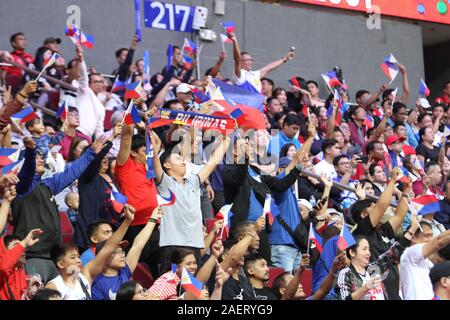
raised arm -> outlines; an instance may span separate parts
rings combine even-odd
[[[11,121],[10,117],[21,110],[29,96],[37,90],[37,82],[33,80],[27,82],[24,87],[12,100],[7,103],[5,103],[2,109],[0,116],[0,130],[3,130]]]
[[[340,269],[342,269],[345,265],[345,253],[339,250],[334,260],[330,271],[326,277],[322,282],[318,290],[312,295],[311,300],[323,300],[329,292],[333,285],[336,279],[338,273]]]
[[[120,226],[107,241],[101,251],[96,255],[94,259],[84,266],[82,270],[83,275],[87,278],[90,284],[92,284],[93,280],[102,273],[104,268],[109,260],[111,255],[114,251],[119,246],[129,227],[134,218],[135,209],[127,204],[124,210],[125,218]]]
[[[30,137],[25,137],[23,141],[26,148],[24,158],[25,160],[22,168],[18,175],[19,182],[17,185],[16,189],[19,196],[24,196],[31,192],[34,188],[34,185],[32,183],[36,173],[36,157],[35,144],[34,140]]]
[[[440,250],[450,244],[450,230],[446,230],[445,232],[432,239],[432,240],[424,244],[422,251],[422,254],[424,258],[428,258],[429,257],[436,252]]]
[[[407,71],[405,66],[401,64],[397,64],[401,73],[402,74],[403,88],[402,96],[400,101],[407,106],[410,90],[408,78]]]
[[[125,124],[124,125],[121,134],[121,141],[119,151],[117,158],[117,165],[121,166],[124,165],[130,156],[131,150],[132,135],[133,131],[133,125],[129,126]]]
[[[130,67],[133,62],[134,51],[135,51],[138,41],[138,37],[135,35],[132,39],[131,45],[129,49],[125,60],[119,67],[118,74],[119,78],[117,78],[121,81],[125,81],[128,79],[128,75]]]
[[[84,57],[83,48],[79,45],[76,46],[76,51],[80,66],[79,88],[80,92],[84,92],[88,87],[89,80],[86,63],[85,64]]]
[[[241,53],[237,38],[234,32],[233,33],[229,33],[227,34],[230,39],[232,40],[233,44],[233,56],[235,64],[234,68],[234,72],[237,78],[240,78],[241,76]]]
[[[233,268],[239,264],[242,257],[246,254],[251,243],[253,239],[258,234],[254,231],[249,231],[245,236],[245,237],[232,247],[228,253],[225,259],[221,262],[221,266],[223,270],[228,270],[230,267]]]
[[[154,159],[154,168],[156,176],[155,181],[158,185],[161,181],[164,173],[161,162],[159,157],[159,153],[161,148],[161,141],[157,135],[152,130],[151,133],[151,138],[153,147]]]
[[[313,123],[311,121],[308,125],[307,132],[308,135],[307,139],[295,155],[293,159],[285,170],[286,174],[289,174],[291,170],[295,167],[297,163],[301,163],[303,158],[305,154],[309,155],[312,144],[313,144],[314,138],[317,132],[315,127]]]
[[[198,174],[201,183],[204,183],[212,172],[213,172],[216,167],[222,160],[227,151],[230,144],[230,139],[227,135],[222,142],[220,144],[215,150],[213,154],[209,160],[206,164]]]
[[[404,220],[406,216],[408,209],[408,196],[412,187],[412,184],[408,184],[408,185],[403,192],[396,209],[395,211],[395,215],[389,219],[389,222],[393,230],[396,231],[400,227]]]
[[[96,155],[94,159],[89,165],[80,177],[78,181],[79,184],[86,184],[93,180],[96,175],[97,175],[101,165],[104,158],[108,153],[112,146],[113,145],[111,141],[107,140],[105,143],[105,147]]]
[[[205,255],[212,242],[213,239],[218,230],[220,230],[223,226],[223,224],[224,220],[217,220],[214,222],[214,226],[207,236],[204,241],[204,249],[203,247],[200,251],[200,255],[203,256]]]
[[[328,120],[327,119],[326,128],[326,135],[327,139],[332,138],[333,136],[335,125],[338,106],[336,99],[333,99],[332,102],[332,113]]]
[[[377,201],[375,206],[370,213],[369,216],[372,226],[375,228],[381,220],[386,210],[390,204],[393,194],[395,186],[396,181],[399,175],[401,170],[396,167],[391,172],[391,178],[386,188],[380,196],[379,200]]]
[[[146,244],[149,240],[158,220],[162,217],[163,213],[162,207],[159,206],[154,209],[150,218],[146,225],[139,233],[134,240],[133,244],[126,257],[126,262],[132,273],[133,273],[138,263],[141,254]]]
[[[55,196],[76,180],[80,177],[89,165],[94,159],[99,152],[105,147],[105,139],[97,139],[87,151],[78,159],[74,161],[72,165],[67,168],[62,172],[44,180],[43,179],[43,183],[47,185]]]
[[[371,94],[371,96],[370,98],[365,105],[366,107],[371,105],[371,104],[375,103],[378,98],[379,95],[389,87],[387,84],[382,84],[379,89],[375,93]]]
[[[176,79],[177,78],[173,78],[168,82],[163,86],[163,87],[158,93],[155,98],[151,103],[149,108],[151,109],[152,107],[161,108],[164,103],[164,99],[168,92],[171,87],[175,87],[179,85],[181,83],[180,80]]]
[[[197,273],[196,276],[197,279],[204,283],[206,283],[209,279],[218,259],[222,254],[224,249],[221,240],[217,240],[213,245],[211,249],[211,255],[209,258],[203,265]]]
[[[285,63],[293,58],[295,54],[293,51],[289,51],[284,57],[278,60],[272,62],[267,65],[261,69],[260,70],[260,76],[261,78],[265,77],[268,73],[279,67]]]
[[[6,225],[7,219],[8,214],[10,209],[11,203],[17,195],[15,186],[13,185],[4,188],[4,193],[3,200],[0,207],[0,234],[2,233]]]
[[[290,300],[294,298],[297,291],[299,287],[304,270],[310,265],[310,260],[309,255],[305,254],[303,254],[301,259],[300,268],[296,270],[294,276],[291,280],[287,285],[281,298],[281,300]]]
[[[219,57],[216,63],[213,67],[209,75],[213,78],[215,78],[220,71],[222,65],[224,61],[227,57],[226,53],[225,51],[221,51],[219,55]]]

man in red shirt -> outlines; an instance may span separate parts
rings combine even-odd
[[[130,242],[128,243],[133,243],[134,239],[145,226],[153,211],[157,206],[157,192],[154,180],[146,178],[146,154],[145,137],[137,134],[132,136],[133,126],[129,126],[124,124],[122,132],[121,142],[116,164],[115,173],[119,186],[120,190],[128,199],[127,203],[136,209],[135,217],[124,238]],[[145,247],[141,257],[149,266],[154,278],[159,276],[158,264],[160,255],[159,242],[159,230],[155,229]]]
[[[34,63],[34,58],[30,53],[25,52],[26,46],[26,39],[23,33],[19,32],[14,34],[10,37],[10,42],[13,49],[15,49],[11,53],[12,61],[18,64],[28,67]],[[15,67],[5,67],[3,68],[6,72],[6,84],[12,86],[13,92],[19,86],[25,83],[26,79],[25,74],[21,68]]]
[[[442,96],[438,98],[435,100],[435,104],[437,103],[436,100],[440,98],[442,98],[447,106],[450,105],[450,81],[446,81],[443,86],[443,89]]]
[[[32,229],[22,241],[15,236],[7,236],[0,240],[0,300],[21,300],[24,293],[27,287],[26,277],[24,269],[24,265],[26,260],[25,253],[25,249],[32,246],[40,240],[36,237],[43,232],[39,229]]]

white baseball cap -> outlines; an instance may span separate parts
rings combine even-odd
[[[307,200],[305,199],[298,199],[298,204],[305,206],[307,209],[311,211],[313,208],[312,204]]]
[[[420,105],[424,108],[427,109],[431,108],[431,106],[429,102],[426,98],[420,98],[419,103],[420,101]]]
[[[192,91],[189,85],[185,83],[181,83],[181,84],[177,86],[176,91],[176,93],[188,93]]]

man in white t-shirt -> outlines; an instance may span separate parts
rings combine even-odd
[[[294,57],[294,51],[290,51],[282,58],[272,62],[257,71],[252,71],[253,65],[253,57],[247,52],[241,52],[238,43],[235,33],[228,33],[228,37],[233,41],[233,53],[235,64],[234,75],[233,73],[232,79],[237,86],[253,92],[261,93],[261,83],[260,79],[266,77],[268,73],[290,60]]]
[[[433,266],[433,255],[438,251],[450,243],[450,230],[448,230],[437,237],[433,238],[433,232],[430,223],[422,219],[420,226],[412,237],[411,242],[411,246],[405,250],[400,259],[400,285],[404,300],[430,300],[434,296],[432,284],[429,277],[430,270]]]
[[[324,156],[324,159],[319,162],[314,168],[315,172],[319,175],[325,174],[326,178],[333,180],[337,177],[337,173],[333,164],[333,160],[340,155],[341,151],[337,141],[334,139],[325,139],[322,143],[321,149]]]

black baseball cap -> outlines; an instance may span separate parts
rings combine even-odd
[[[106,243],[108,241],[106,240],[103,241],[97,244],[95,248],[96,248],[96,256],[99,253]],[[124,240],[120,242],[119,247],[123,249],[127,247],[128,247],[129,243],[127,240]]]
[[[43,45],[45,45],[49,43],[55,43],[55,42],[59,44],[61,43],[61,39],[59,38],[51,37],[49,37],[45,39]]]
[[[434,265],[430,271],[429,275],[432,283],[433,284],[439,281],[441,278],[450,277],[450,261],[444,261],[446,262],[439,263]]]

